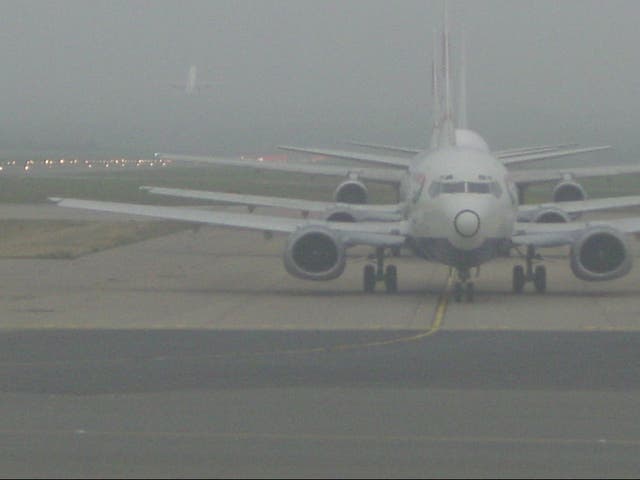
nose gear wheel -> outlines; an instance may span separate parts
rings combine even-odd
[[[456,272],[458,279],[455,283],[453,287],[453,298],[458,303],[460,303],[464,297],[466,302],[470,303],[474,301],[475,295],[475,290],[474,283],[470,281],[470,274],[468,269],[458,270]]]

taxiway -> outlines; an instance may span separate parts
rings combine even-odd
[[[4,409],[0,421],[0,465],[5,476],[217,476],[446,477],[450,476],[585,477],[637,476],[640,469],[640,422],[636,421],[640,394],[640,268],[617,281],[593,284],[574,279],[560,250],[548,261],[549,293],[513,295],[510,290],[512,259],[505,259],[481,269],[475,304],[454,304],[446,296],[448,269],[404,257],[397,260],[400,294],[362,294],[361,271],[368,251],[355,249],[344,276],[330,283],[301,282],[286,275],[281,262],[282,243],[278,238],[265,242],[260,234],[203,227],[70,260],[0,260],[0,399]]]

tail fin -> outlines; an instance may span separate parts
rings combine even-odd
[[[442,110],[441,101],[439,71],[437,61],[437,33],[434,29],[433,40],[432,76],[432,100],[433,98],[432,114],[433,122],[430,146],[432,150],[437,149],[440,137],[441,121],[441,114]]]
[[[434,104],[436,108],[434,113],[436,114],[438,119],[434,124],[435,144],[432,141],[432,148],[443,148],[455,145],[455,122],[453,112],[453,97],[451,71],[448,10],[445,3],[444,18],[444,26],[442,34],[442,57],[441,55],[442,69],[443,92],[440,92],[438,80],[440,78],[438,69],[434,69],[434,82],[437,86],[434,90]]]
[[[458,127],[462,129],[468,129],[467,99],[466,56],[466,37],[463,29],[461,38],[460,55],[461,60],[459,74],[460,88],[458,93],[459,97],[458,102]]]

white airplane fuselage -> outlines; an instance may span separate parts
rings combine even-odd
[[[487,151],[453,146],[416,156],[409,171],[410,184],[408,194],[407,218],[409,222],[409,244],[418,256],[464,270],[477,266],[498,256],[501,245],[509,245],[517,215],[518,206],[515,185],[510,181],[505,166]]]

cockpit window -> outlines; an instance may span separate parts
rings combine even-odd
[[[491,184],[491,190],[494,195],[496,198],[500,198],[502,196],[503,190],[499,183],[500,182],[494,181]]]
[[[475,193],[486,194],[491,193],[491,187],[489,183],[485,182],[467,182],[467,193]]]
[[[465,193],[465,182],[445,182],[441,184],[441,193]]]
[[[430,184],[428,191],[429,195],[434,198],[441,194],[471,193],[476,194],[492,194],[498,198],[502,195],[502,189],[498,183],[494,181],[470,182],[443,182],[435,181]]]

